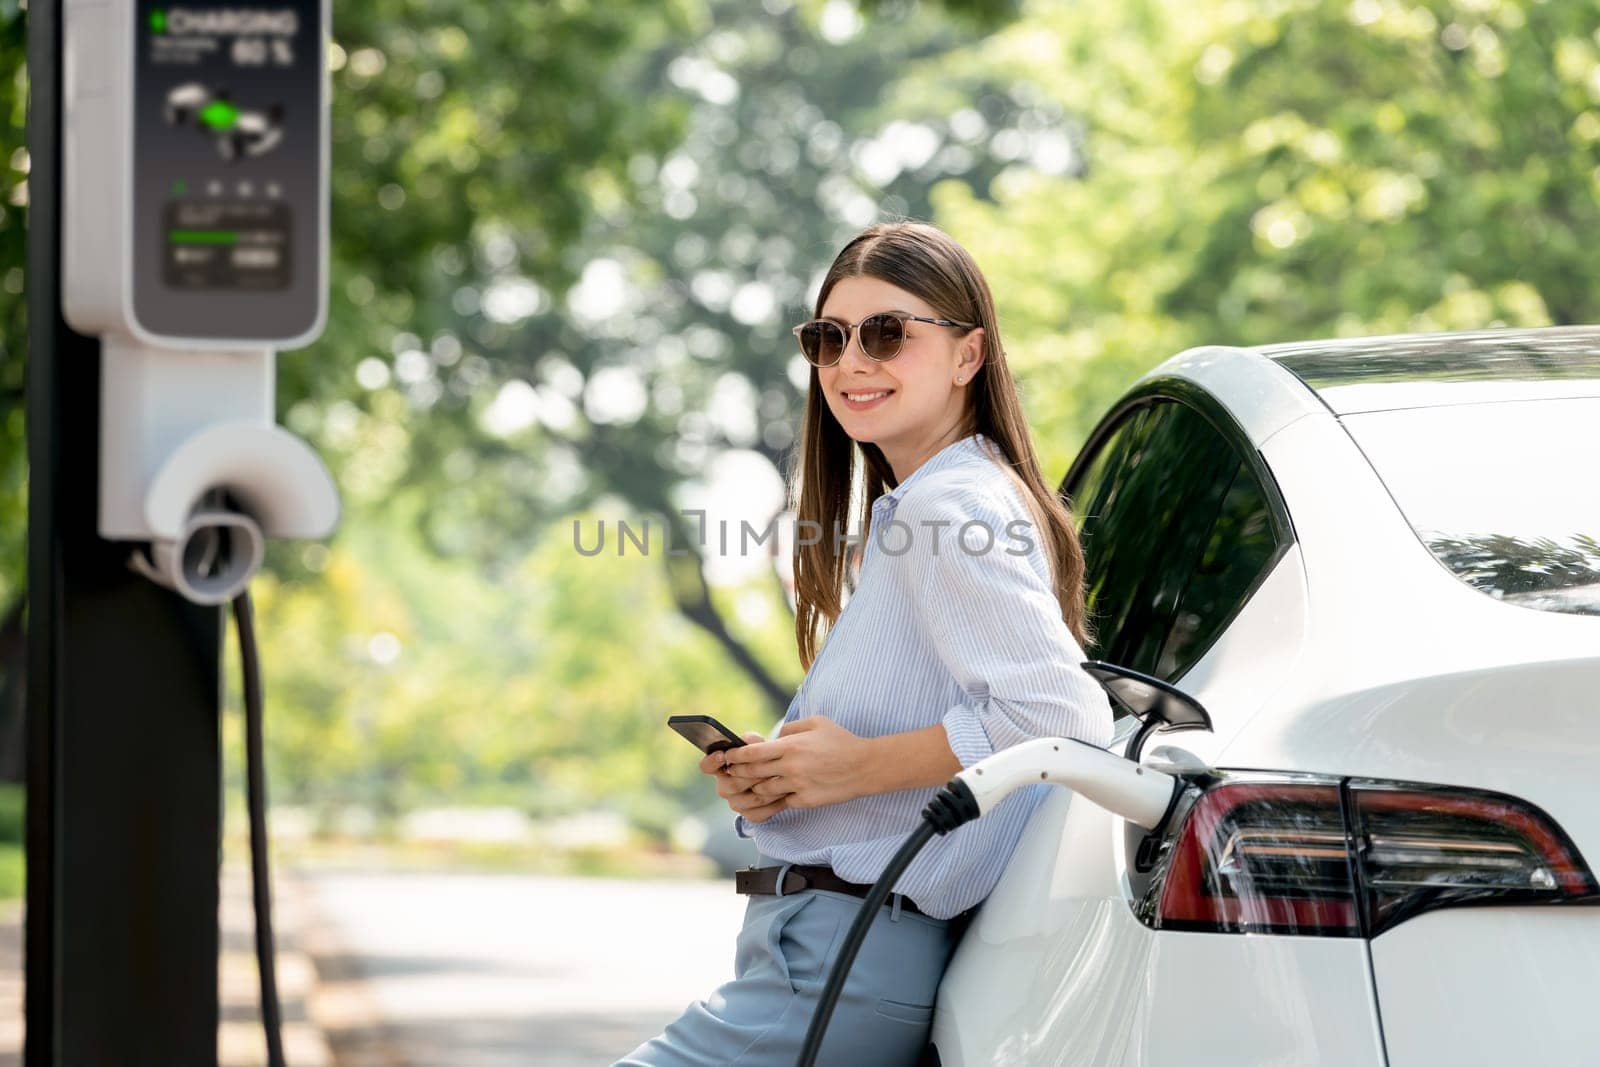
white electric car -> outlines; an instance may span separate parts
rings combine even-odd
[[[1142,761],[1184,775],[1188,784],[1163,827],[1149,835],[1062,788],[1051,792],[958,949],[938,994],[929,1060],[945,1065],[1335,1065],[1600,1064],[1600,896],[1594,866],[1600,862],[1600,328],[1575,327],[1401,336],[1184,351],[1143,376],[1100,423],[1062,482],[1080,525],[1100,640],[1089,656],[1169,681],[1208,711],[1213,729],[1149,736]],[[1120,754],[1138,723],[1125,718],[1111,747]]]

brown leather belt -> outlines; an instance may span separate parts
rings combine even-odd
[[[839,878],[828,866],[788,865],[784,866],[743,868],[735,871],[735,887],[738,894],[774,894],[785,896],[808,889],[816,889],[840,892],[864,899],[871,890],[872,885],[849,882]],[[900,895],[902,910],[917,914],[923,914],[909,897]],[[781,892],[778,887],[778,874],[784,871],[784,880]],[[885,901],[885,906],[890,906],[896,894],[891,894]]]

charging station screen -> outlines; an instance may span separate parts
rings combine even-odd
[[[250,340],[289,339],[315,326],[323,288],[319,259],[326,210],[321,189],[324,58],[320,3],[315,0],[262,4],[138,1],[134,74],[134,313],[141,327],[161,335]]]

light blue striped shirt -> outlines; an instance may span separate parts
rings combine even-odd
[[[997,444],[979,432],[950,443],[875,501],[857,583],[796,693],[783,721],[823,714],[858,735],[874,737],[942,724],[963,768],[1015,743],[1042,736],[1067,736],[1104,746],[1112,740],[1113,712],[1107,692],[1080,666],[1087,657],[1062,619],[1050,578],[1045,544],[1018,487],[998,464],[1006,461]],[[937,790],[930,787],[873,795],[819,808],[784,810],[757,824],[736,816],[736,829],[772,861],[828,865],[848,882],[873,883],[920,818],[922,809]],[[979,820],[930,841],[895,886],[930,916],[946,919],[984,900],[996,883],[1029,818],[1051,785],[1020,789]]]

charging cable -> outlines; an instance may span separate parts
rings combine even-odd
[[[262,690],[252,603],[247,588],[232,600],[241,661],[245,712],[246,789],[249,823],[255,942],[260,985],[260,1007],[269,1067],[286,1067],[281,1030],[281,1012],[277,990],[272,922],[265,793],[266,789],[263,732]]]
[[[962,771],[932,798],[921,814],[922,822],[911,832],[867,894],[839,952],[805,1036],[797,1067],[814,1067],[828,1025],[851,968],[871,926],[900,876],[934,835],[944,835],[991,810],[1018,787],[1043,782],[1064,786],[1144,829],[1155,829],[1165,822],[1179,794],[1179,778],[1132,762],[1086,742],[1067,738],[1040,738],[1007,748]]]

